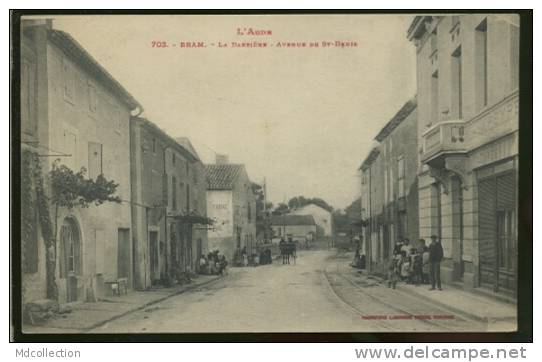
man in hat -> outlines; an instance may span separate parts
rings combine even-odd
[[[431,286],[430,290],[435,290],[435,286],[437,286],[439,290],[442,290],[441,286],[440,271],[440,263],[443,257],[443,249],[440,241],[436,235],[431,235],[431,242],[429,246],[429,254],[430,272]]]

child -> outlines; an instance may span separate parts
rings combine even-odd
[[[422,255],[417,252],[417,250],[413,249],[414,250],[412,254],[412,270],[411,281],[415,286],[419,286],[422,280]]]
[[[400,270],[401,274],[401,278],[404,282],[409,280],[410,272],[410,260],[407,256],[406,250],[405,252],[404,249],[401,253],[401,268]]]
[[[425,245],[424,250],[422,256],[422,283],[425,284],[429,284],[429,277],[430,267],[429,262],[430,264],[429,257],[429,248]]]
[[[395,254],[392,258],[390,258],[388,265],[388,288],[392,287],[390,288],[396,289],[396,285],[399,275],[399,261],[400,263],[399,255]]]

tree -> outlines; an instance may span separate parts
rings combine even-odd
[[[256,235],[263,235],[264,240],[268,240],[268,235],[272,235],[272,229],[269,220],[268,216],[264,210],[270,210],[272,207],[272,203],[269,202],[265,203],[265,209],[264,206],[265,198],[264,191],[262,186],[256,183],[252,182],[251,187],[256,199]]]
[[[345,208],[345,211],[351,223],[358,222],[360,221],[361,215],[361,197],[359,197],[353,201],[350,205]]]
[[[290,209],[294,209],[302,207],[310,204],[314,204],[330,212],[333,210],[333,207],[329,205],[326,201],[320,198],[314,197],[316,198],[306,198],[303,196],[292,197],[288,202],[288,205]]]
[[[274,214],[272,215],[280,215],[288,213],[290,210],[287,204],[283,203],[279,203],[275,208],[272,213]]]

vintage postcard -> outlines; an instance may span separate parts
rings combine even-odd
[[[518,238],[522,218],[518,218],[520,100],[520,15],[515,13],[460,13],[430,14],[295,13],[283,14],[173,14],[23,15],[16,29],[14,74],[20,111],[13,113],[12,124],[20,126],[20,238],[13,238],[12,247],[20,251],[20,279],[13,287],[20,295],[20,324],[24,335],[55,334],[252,333],[515,332],[518,328],[519,244],[532,242]]]

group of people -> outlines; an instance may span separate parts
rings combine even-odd
[[[248,255],[246,246],[241,249],[237,249],[234,256],[234,266],[255,266],[268,264],[272,264],[272,253],[269,248],[263,249],[258,253],[254,252],[250,255]]]
[[[403,281],[417,286],[421,284],[431,284],[430,290],[437,289],[442,290],[440,275],[440,263],[443,257],[443,250],[440,241],[436,235],[431,235],[431,243],[427,247],[425,239],[420,239],[417,248],[411,245],[409,239],[405,239],[401,242],[396,243],[388,265],[388,287],[395,289],[396,285],[398,281]]]
[[[207,255],[203,254],[201,255],[199,261],[199,273],[205,275],[222,275],[226,272],[226,268],[228,264],[227,260],[225,256],[220,254],[218,250],[214,250],[216,251],[210,252]]]

